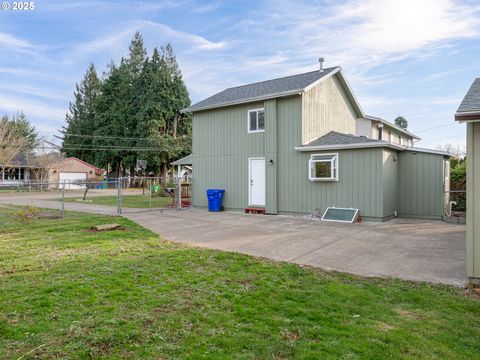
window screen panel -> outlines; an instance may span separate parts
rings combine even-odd
[[[257,113],[254,111],[250,112],[249,111],[249,116],[250,122],[249,120],[250,131],[256,131],[257,129]]]
[[[263,130],[265,129],[265,125],[264,112],[263,110],[257,112],[258,126],[258,130]]]

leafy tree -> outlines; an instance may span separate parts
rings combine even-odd
[[[394,124],[399,127],[403,129],[407,129],[408,127],[408,121],[402,116],[397,116],[394,121]]]
[[[74,102],[69,104],[69,112],[66,116],[66,127],[63,128],[63,135],[62,150],[66,155],[79,158],[90,163],[96,164],[96,159],[95,152],[90,150],[94,143],[92,136],[95,130],[96,103],[101,91],[102,82],[97,75],[94,64],[90,64],[80,84],[76,84],[76,89],[74,93]]]

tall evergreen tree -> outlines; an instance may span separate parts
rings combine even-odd
[[[187,89],[184,83],[171,45],[168,44],[160,51],[155,47],[151,60],[146,60],[141,75],[136,84],[136,97],[135,102],[139,110],[136,117],[137,123],[137,129],[136,133],[138,137],[151,139],[148,145],[158,147],[159,151],[151,151],[138,154],[146,159],[148,171],[165,176],[171,161],[179,156],[183,152],[187,153],[190,142],[186,137],[190,136],[189,118],[179,112],[183,108],[189,106],[190,102]]]
[[[98,77],[94,65],[90,64],[80,84],[76,84],[76,89],[74,93],[74,102],[69,104],[69,112],[66,116],[66,127],[63,128],[63,134],[62,151],[71,156],[79,158],[90,163],[96,164],[95,152],[90,150],[82,150],[82,148],[92,148],[94,142],[91,136],[95,130],[96,101],[101,92],[101,81]]]
[[[151,59],[149,59],[140,34],[136,33],[131,42],[128,56],[121,59],[120,66],[111,63],[102,83],[100,80],[92,103],[93,116],[86,116],[85,93],[89,83],[89,70],[75,93],[75,102],[71,104],[64,133],[64,148],[84,145],[99,149],[95,152],[89,151],[76,156],[80,157],[99,166],[113,170],[119,176],[123,176],[127,169],[133,176],[137,158],[147,160],[147,172],[165,175],[172,160],[189,153],[191,138],[191,120],[189,116],[180,113],[181,109],[190,106],[190,99],[171,45],[167,44],[162,50],[154,49]],[[157,151],[138,151],[144,147],[160,149]],[[73,137],[86,131],[91,136]],[[69,154],[79,154],[73,151]]]

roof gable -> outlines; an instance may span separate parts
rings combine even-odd
[[[480,78],[476,78],[470,87],[462,101],[456,113],[456,120],[462,121],[463,120],[467,121],[470,120],[476,120],[477,117],[470,119],[469,115],[476,115],[480,113]]]
[[[331,67],[318,72],[318,70],[302,74],[294,75],[270,80],[239,86],[226,89],[195,104],[183,110],[186,112],[192,112],[231,105],[290,95],[301,92],[310,86],[314,85],[320,80],[328,77],[340,71],[340,67]]]

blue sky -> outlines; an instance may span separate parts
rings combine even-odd
[[[112,59],[116,62],[127,53],[128,45],[135,31],[140,31],[150,52],[156,46],[172,42],[193,103],[227,87],[316,69],[318,56],[326,57],[326,66],[342,66],[358,99],[366,113],[392,120],[400,114],[407,118],[410,130],[422,137],[421,146],[434,148],[444,143],[465,144],[465,127],[453,122],[453,115],[473,79],[480,76],[480,4],[476,1],[431,0],[375,1],[293,1],[289,0],[265,1],[118,1],[37,0],[33,12],[0,11],[0,113],[10,113],[23,110],[43,135],[50,136],[63,124],[75,83],[80,81],[89,62],[93,62],[101,74]]]

